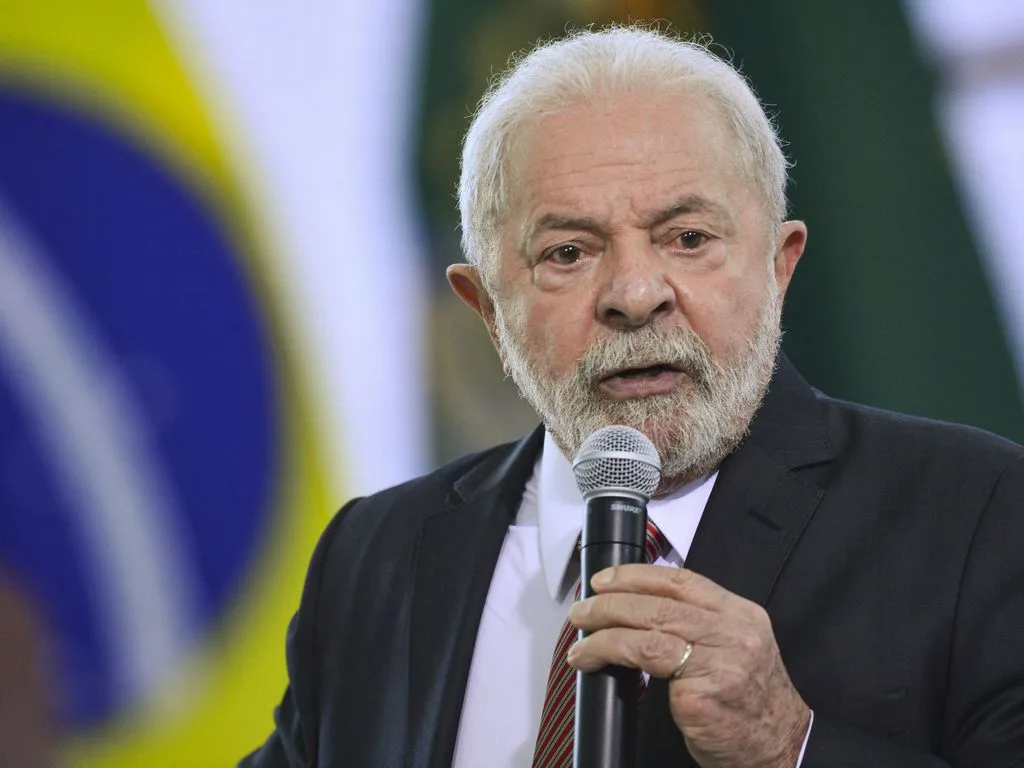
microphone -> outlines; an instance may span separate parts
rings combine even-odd
[[[647,522],[646,504],[660,482],[661,462],[655,446],[643,433],[630,427],[613,425],[598,430],[585,439],[573,464],[576,482],[586,504],[581,545],[581,597],[593,595],[589,580],[602,569],[615,565],[644,562]],[[578,768],[630,768],[635,764],[638,711],[641,674],[639,670],[609,665],[594,673],[577,672],[574,766]]]

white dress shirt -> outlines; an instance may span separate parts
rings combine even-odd
[[[579,562],[571,557],[581,528],[585,508],[570,463],[547,434],[542,451],[527,486],[516,518],[505,537],[491,582],[475,644],[454,755],[453,768],[530,768],[540,721],[552,653],[574,597]],[[670,495],[649,501],[648,513],[670,544],[670,551],[655,564],[681,567],[717,478],[717,471],[682,488]]]

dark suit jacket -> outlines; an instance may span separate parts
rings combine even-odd
[[[980,768],[1024,765],[1024,449],[980,431],[896,415],[830,399],[814,392],[784,359],[744,444],[725,461],[687,558],[687,566],[767,608],[792,681],[816,714],[803,766],[957,766]],[[349,504],[331,521],[314,553],[299,610],[289,629],[286,654],[291,683],[276,714],[277,728],[264,746],[241,764],[250,768],[331,766],[436,768],[450,766],[476,634],[495,561],[542,443],[540,430],[522,441],[466,457],[424,477]],[[642,702],[638,767],[693,765],[668,711],[666,683],[655,679]]]

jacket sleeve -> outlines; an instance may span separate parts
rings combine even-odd
[[[950,768],[950,764],[935,756],[915,751],[889,741],[880,735],[843,725],[816,713],[800,768]]]
[[[261,747],[240,761],[239,768],[313,768],[317,765],[318,723],[317,686],[319,661],[315,640],[322,576],[335,534],[347,511],[358,500],[353,500],[339,511],[325,529],[313,553],[305,582],[298,612],[293,617],[288,628],[286,640],[286,658],[289,682],[281,703],[274,711],[275,729]]]
[[[1024,766],[1024,458],[1004,470],[976,527],[958,596],[945,716],[943,753],[953,766]]]
[[[961,577],[946,686],[942,743],[934,746],[941,757],[915,752],[870,733],[842,725],[816,714],[801,768],[821,768],[838,766],[884,768],[998,768],[1024,765],[1024,541],[1024,459],[1018,459],[1001,473],[978,520]]]

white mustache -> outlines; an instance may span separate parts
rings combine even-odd
[[[718,365],[712,360],[708,348],[696,333],[690,328],[660,329],[649,325],[635,330],[620,331],[592,345],[577,361],[574,378],[577,384],[584,384],[595,387],[602,381],[624,370],[645,368],[657,366],[667,366],[686,373],[698,387],[707,388]]]

